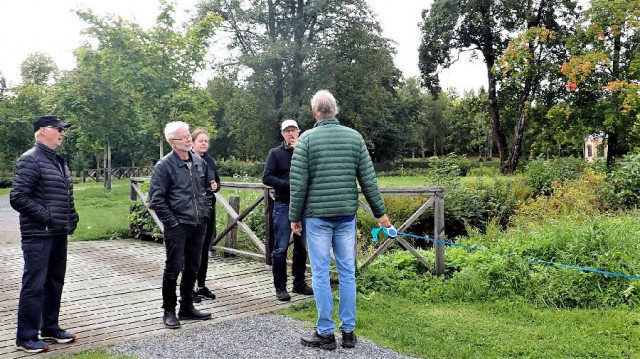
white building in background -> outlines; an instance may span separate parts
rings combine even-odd
[[[602,133],[598,134],[593,134],[588,136],[584,138],[584,148],[583,146],[584,159],[589,162],[593,162],[597,159],[606,159],[608,150],[608,146],[605,144],[605,140],[606,136]]]

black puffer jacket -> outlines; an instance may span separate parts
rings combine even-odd
[[[63,158],[58,155],[56,151],[37,141],[35,146],[26,152],[19,158],[10,195],[10,203],[13,208],[20,213],[20,229],[23,237],[38,237],[54,235],[64,235],[71,234],[75,231],[79,218],[74,205],[73,188],[70,171]]]
[[[196,225],[210,217],[212,201],[212,195],[206,162],[200,157],[191,153],[192,165],[190,171],[187,164],[172,150],[168,155],[159,160],[154,167],[149,190],[150,200],[150,206],[156,213],[165,226],[172,226],[178,223],[183,224]]]

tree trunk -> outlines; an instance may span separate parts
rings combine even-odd
[[[110,138],[111,137],[107,136],[106,141],[107,150],[106,151],[106,157],[105,178],[105,183],[104,185],[106,189],[110,190],[111,188],[111,167],[112,169],[111,162],[111,149]]]
[[[159,145],[159,157],[160,159],[164,157],[164,150],[163,146],[164,142],[164,139],[162,134],[160,134],[159,139],[160,140]]]

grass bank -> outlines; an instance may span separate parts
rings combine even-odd
[[[381,345],[407,355],[425,358],[503,358],[508,357],[533,358],[640,358],[640,313],[624,309],[590,310],[562,310],[536,309],[527,304],[509,301],[477,304],[447,303],[433,304],[413,301],[388,294],[374,293],[367,296],[358,294],[357,333]],[[316,314],[314,301],[310,300],[281,311],[286,315],[315,324]]]

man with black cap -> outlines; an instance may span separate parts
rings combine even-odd
[[[66,268],[67,248],[67,236],[75,231],[79,218],[74,206],[73,191],[73,184],[70,171],[65,161],[56,151],[61,145],[71,124],[62,121],[58,116],[50,115],[36,118],[33,123],[36,142],[35,146],[23,154],[18,160],[10,196],[10,204],[19,214],[24,267],[18,309],[18,319],[16,345],[18,349],[31,353],[37,353],[49,350],[48,342],[69,343],[76,340],[76,335],[60,328],[58,321]]]
[[[289,177],[292,156],[300,132],[296,121],[289,119],[282,122],[281,127],[281,134],[284,139],[281,145],[272,149],[268,154],[263,175],[263,183],[274,188],[275,200],[273,212],[273,226],[274,242],[271,254],[272,264],[272,270],[277,299],[281,301],[287,301],[291,298],[286,288],[287,281],[286,260],[291,230],[288,216],[290,192]],[[313,295],[313,290],[305,282],[306,259],[307,255],[305,239],[302,235],[293,234],[293,250],[292,273],[294,278],[293,283],[293,292],[305,295]]]

